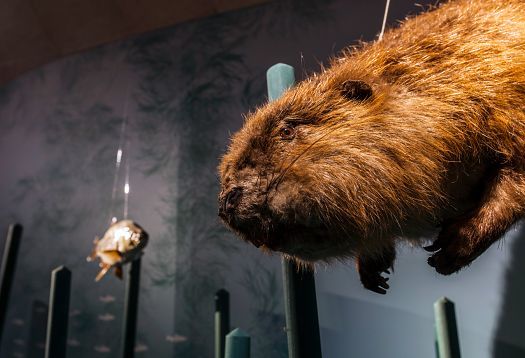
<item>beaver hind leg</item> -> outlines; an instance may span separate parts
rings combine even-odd
[[[428,264],[441,274],[448,275],[458,271],[469,264],[479,256],[493,243],[502,237],[505,232],[525,213],[525,175],[510,168],[505,168],[499,170],[489,182],[479,203],[476,208],[466,214],[443,223],[441,231],[433,244],[424,249],[434,253],[428,260]]]
[[[364,254],[364,253],[358,255],[356,262],[357,270],[360,276],[360,280],[365,288],[374,292],[385,295],[389,286],[387,282],[389,278],[381,276],[384,273],[389,274],[391,268],[393,271],[393,262],[394,264],[396,254],[394,245],[392,244],[385,247],[379,255]]]

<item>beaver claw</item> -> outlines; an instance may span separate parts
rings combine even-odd
[[[367,289],[380,294],[386,294],[386,293],[390,286],[387,282],[390,278],[381,276],[383,273],[390,274],[390,268],[393,268],[393,263],[395,259],[395,249],[392,247],[385,250],[380,256],[374,257],[362,255],[358,256],[357,261],[357,269],[363,286]]]
[[[367,289],[380,294],[386,294],[387,290],[390,287],[387,282],[389,279],[388,277],[384,277],[378,272],[362,274],[360,271],[360,276],[363,286]]]

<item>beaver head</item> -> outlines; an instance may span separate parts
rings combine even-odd
[[[261,248],[279,251],[302,261],[312,261],[353,256],[356,247],[361,246],[360,241],[371,235],[379,233],[392,218],[385,216],[402,216],[398,198],[393,200],[400,185],[405,185],[398,160],[402,155],[396,143],[384,143],[392,134],[383,118],[388,97],[380,86],[361,79],[346,80],[328,71],[312,77],[284,93],[282,97],[249,114],[242,129],[232,137],[230,146],[220,165],[221,191],[219,197],[219,217],[244,239]]]

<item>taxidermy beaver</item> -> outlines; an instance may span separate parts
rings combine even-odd
[[[244,239],[265,250],[278,251],[304,265],[355,258],[363,286],[373,291],[384,294],[389,287],[384,276],[394,264],[396,242],[404,240],[419,244],[436,233],[438,238],[425,249],[432,253],[427,262],[439,273],[449,275],[468,265],[504,234],[525,212],[525,0],[458,0],[407,20],[398,28],[387,32],[383,39],[347,50],[327,68],[305,80],[248,116],[243,128],[232,137],[230,146],[220,165],[221,191],[219,198],[219,214],[226,224]]]

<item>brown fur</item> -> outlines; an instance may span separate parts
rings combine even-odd
[[[406,21],[401,26],[386,33],[382,39],[348,50],[328,68],[300,83],[277,100],[267,104],[248,116],[243,128],[232,137],[231,144],[219,168],[221,178],[220,213],[225,222],[246,240],[267,249],[279,251],[298,261],[308,263],[356,257],[364,286],[382,294],[388,286],[381,273],[393,265],[396,241],[402,238],[418,242],[441,226],[437,240],[427,250],[436,251],[428,261],[439,273],[450,274],[471,263],[525,213],[525,0],[457,0]]]

